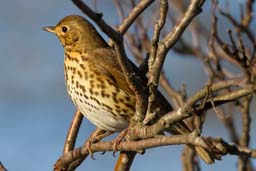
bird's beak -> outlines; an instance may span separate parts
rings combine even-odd
[[[42,28],[42,29],[48,32],[55,33],[55,27],[53,26],[49,26]]]

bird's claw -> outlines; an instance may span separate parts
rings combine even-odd
[[[118,145],[119,145],[126,135],[128,131],[128,129],[126,129],[122,131],[113,141],[113,155],[115,158],[115,153],[116,153],[118,149]]]
[[[91,159],[96,160],[94,157],[94,155],[91,149],[91,146],[92,142],[93,141],[89,140],[85,143],[87,144],[85,145],[88,151],[91,158]]]

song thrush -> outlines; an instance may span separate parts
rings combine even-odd
[[[44,27],[45,30],[56,34],[63,46],[65,55],[64,64],[65,78],[67,91],[73,102],[77,108],[86,118],[98,127],[105,130],[115,132],[120,131],[128,127],[130,118],[132,117],[135,111],[135,96],[129,87],[122,72],[121,68],[117,60],[116,53],[104,40],[92,25],[87,20],[80,16],[72,15],[64,18],[55,26]],[[173,109],[159,91],[157,99],[159,103],[160,113],[165,113]],[[190,132],[185,123],[181,122],[172,126],[172,132],[176,134],[178,133],[185,134]],[[194,148],[205,162],[209,164],[214,162],[206,150],[200,147],[196,147]],[[136,72],[140,75],[139,70],[135,65],[131,64]]]

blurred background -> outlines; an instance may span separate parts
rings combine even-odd
[[[70,1],[54,0],[34,1],[36,0],[13,0],[11,1],[2,1],[0,7],[0,59],[1,57],[0,67],[0,160],[6,167],[10,171],[36,171],[49,171],[53,169],[53,165],[62,153],[62,149],[66,134],[75,109],[66,92],[64,81],[63,68],[63,48],[55,36],[44,31],[40,28],[50,25],[55,25],[59,20],[67,15],[74,14],[83,15],[77,7]],[[172,83],[179,89],[185,83],[190,95],[205,85],[206,75],[199,62],[191,58],[186,58],[170,54],[164,66],[168,69],[167,73]],[[181,164],[180,155],[182,150],[182,146],[169,146],[147,150],[145,156],[138,155],[132,167],[132,171],[141,170],[181,170]],[[112,157],[112,153],[107,153],[103,155],[99,154],[95,155],[96,160],[88,159],[82,164],[78,170],[113,170],[116,158]],[[204,134],[205,136],[222,137],[229,141],[226,130],[214,114],[207,118],[206,128]],[[216,164],[208,166],[202,162],[202,170],[209,170],[214,171],[227,169],[235,171],[237,158],[233,156],[225,156],[221,161],[217,161]],[[98,10],[104,13],[104,19],[109,23],[114,26],[120,23],[118,17],[113,8],[112,1],[105,1],[98,4]],[[85,119],[82,125],[79,136],[78,145],[81,145],[95,127]],[[256,134],[252,132],[251,139],[251,147],[256,149]],[[256,131],[255,119],[255,114],[252,123],[251,131]],[[209,10],[209,3],[206,3],[204,8]],[[210,24],[210,20],[206,21],[206,25]],[[240,121],[240,115],[236,116]],[[204,11],[201,15],[207,14]],[[92,7],[92,3],[88,2]]]

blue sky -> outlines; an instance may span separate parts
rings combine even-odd
[[[52,166],[61,154],[63,144],[69,124],[75,110],[65,90],[63,71],[63,50],[59,42],[56,37],[42,30],[42,27],[55,24],[66,15],[75,14],[83,15],[70,1],[52,0],[39,1],[31,0],[13,0],[1,2],[0,11],[0,58],[1,56],[0,68],[0,160],[9,170],[40,171],[52,170]],[[168,74],[176,87],[180,87],[183,83],[187,84],[190,92],[194,92],[204,86],[205,75],[200,63],[190,58],[182,58],[174,56],[167,59],[165,66],[168,70]],[[132,170],[146,170],[150,171],[165,168],[160,170],[181,170],[180,155],[183,146],[171,146],[147,150],[145,155],[136,157]],[[96,160],[89,159],[81,166],[79,170],[112,170],[116,159],[112,157],[111,152],[104,155],[96,154]],[[226,131],[220,122],[213,115],[207,119],[207,127],[205,135],[210,136],[226,136]],[[209,166],[202,164],[203,170],[225,170],[223,169],[235,170],[236,157],[224,156],[222,162],[217,161],[215,165]],[[104,13],[104,19],[113,25],[119,24],[119,20],[110,3],[105,3],[98,9]],[[89,134],[95,127],[85,119],[79,135],[78,145],[82,144]],[[255,135],[253,135],[254,142],[250,145],[255,148]],[[255,131],[255,120],[252,126]]]

